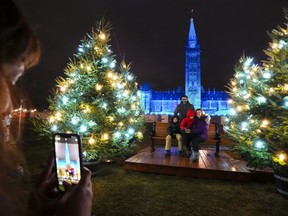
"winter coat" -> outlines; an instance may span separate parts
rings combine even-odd
[[[195,118],[195,111],[193,110],[188,110],[186,117],[182,119],[181,123],[180,124],[180,128],[181,130],[185,130],[185,128],[191,128]],[[192,115],[194,118],[191,119]]]
[[[205,119],[209,117],[204,115],[199,118],[195,117],[195,120],[190,131],[192,136],[195,135],[200,137],[203,142],[207,140],[208,139],[208,135],[209,125]]]
[[[174,138],[176,138],[176,134],[180,134],[181,133],[180,130],[180,123],[179,118],[178,116],[173,116],[170,123],[169,124],[168,128],[167,129],[167,133],[173,137]],[[178,122],[176,123],[173,122],[173,118],[175,118],[176,117],[178,120]]]
[[[182,120],[182,119],[186,117],[188,110],[195,110],[193,104],[191,104],[188,100],[185,104],[182,102],[179,104],[177,106],[174,111],[174,115],[177,115],[179,112],[179,118],[181,122]]]

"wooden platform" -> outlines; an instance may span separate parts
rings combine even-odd
[[[214,155],[216,149],[203,149],[199,151],[200,155],[199,162],[192,162],[192,158],[183,157],[179,157],[177,148],[173,147],[171,151],[171,156],[165,156],[165,151],[163,147],[157,147],[154,152],[151,152],[151,148],[147,147],[125,161],[125,169],[127,170],[143,172],[182,176],[187,176],[201,178],[224,180],[243,181],[251,181],[257,177],[265,181],[273,178],[273,174],[271,170],[262,170],[252,174],[251,169],[246,167],[246,163],[244,161],[233,158],[221,150],[218,156]]]

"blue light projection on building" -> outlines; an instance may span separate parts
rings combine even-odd
[[[145,114],[166,115],[172,115],[176,106],[181,102],[181,95],[187,95],[189,100],[194,106],[196,109],[201,108],[210,115],[219,116],[223,116],[228,114],[229,105],[227,101],[230,96],[224,91],[217,91],[213,88],[212,92],[209,88],[206,92],[203,88],[201,84],[200,50],[200,45],[196,35],[193,19],[190,19],[190,26],[187,44],[186,45],[186,53],[185,76],[185,90],[182,90],[180,86],[177,90],[160,91],[156,91],[152,89],[150,85],[146,83],[140,86],[141,98],[141,104],[144,109]]]

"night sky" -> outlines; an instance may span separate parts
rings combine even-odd
[[[270,41],[267,33],[278,26],[282,26],[285,21],[282,7],[288,7],[288,0],[50,0],[46,1],[24,0],[15,0],[23,11],[31,25],[35,28],[41,42],[43,51],[40,64],[27,72],[25,76],[17,84],[25,89],[22,93],[24,100],[31,103],[36,107],[41,109],[48,108],[47,98],[55,85],[55,77],[64,75],[64,69],[69,61],[77,51],[79,43],[86,33],[90,33],[93,26],[103,17],[113,24],[111,48],[118,62],[125,56],[126,63],[132,62],[132,71],[137,77],[137,82],[141,85],[148,82],[154,90],[172,90],[180,86],[184,89],[185,55],[185,47],[187,40],[190,22],[190,17],[194,18],[195,29],[200,43],[201,53],[202,84],[205,90],[215,88],[219,90],[226,90],[225,86],[234,74],[234,66],[244,52],[247,56],[254,57],[256,63],[265,58],[263,50],[267,48]]]

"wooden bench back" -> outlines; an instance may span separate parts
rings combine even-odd
[[[151,152],[155,151],[154,144],[155,146],[155,140],[165,140],[166,137],[168,133],[167,134],[168,123],[158,122],[154,122],[152,127],[152,131],[150,131],[151,145]],[[209,126],[208,135],[208,139],[203,143],[210,144],[215,143],[216,147],[216,151],[215,155],[218,155],[219,153],[219,147],[221,142],[221,136],[218,131],[219,124],[217,123],[210,123]]]
[[[169,123],[161,122],[154,122],[153,125],[154,136],[157,137],[166,137],[168,133],[167,130],[167,129],[169,125]]]
[[[153,133],[152,137],[161,137],[165,138],[166,137],[168,133],[167,134],[167,129],[169,125],[169,123],[161,122],[154,122],[153,125],[153,130],[152,128]],[[216,131],[216,124],[211,123],[210,125],[209,123],[208,138],[212,138],[214,139]]]

